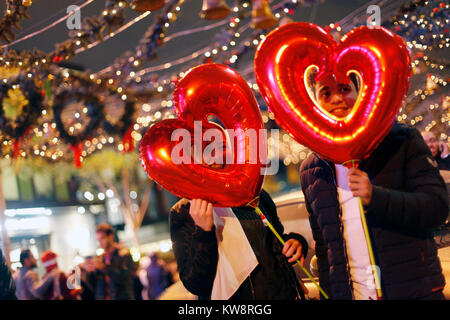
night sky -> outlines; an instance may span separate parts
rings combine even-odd
[[[109,65],[119,56],[128,50],[133,50],[148,27],[152,25],[156,15],[163,11],[159,9],[112,39],[107,40],[103,43],[76,56],[72,61],[78,63],[95,72]],[[327,0],[317,4],[316,9],[312,6],[304,7],[299,7],[293,17],[294,21],[309,21],[323,26],[341,19],[356,9],[368,3],[370,1],[358,0]],[[31,19],[21,22],[22,30],[17,33],[18,38],[41,28],[65,15],[67,7],[74,4],[81,4],[86,0],[35,0],[29,10]],[[194,51],[202,48],[213,42],[215,34],[221,30],[220,26],[212,30],[178,38],[157,49],[158,59],[153,61],[150,65],[160,64],[189,54]],[[51,29],[35,37],[13,46],[16,50],[37,48],[48,53],[54,49],[55,43],[62,42],[68,38],[68,31],[65,21]],[[202,20],[198,15],[202,5],[202,0],[186,0],[181,8],[181,14],[175,22],[168,28],[168,35],[177,31],[200,27],[218,22]],[[81,10],[81,18],[98,15],[104,9],[105,1],[101,0],[95,0]],[[127,7],[126,12],[127,22],[140,14]],[[3,15],[5,7],[5,1],[0,1],[0,11]],[[227,0],[228,5],[232,6],[234,1]],[[276,0],[271,3],[276,4],[283,1]],[[174,67],[171,72],[177,71]]]

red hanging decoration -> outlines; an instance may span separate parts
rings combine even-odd
[[[62,61],[62,57],[57,55],[55,55],[52,60],[53,60],[54,63],[60,63]]]
[[[81,161],[82,155],[81,155],[83,148],[83,142],[78,143],[70,145],[69,149],[70,148],[73,151],[74,155],[74,163],[76,168],[81,168]]]
[[[21,142],[22,144],[23,138],[22,136],[21,138],[17,139],[14,140],[13,145],[13,149],[12,160],[16,159],[19,153]]]
[[[14,139],[13,145],[13,149],[12,160],[16,159],[19,154],[20,148],[22,144],[24,139],[30,132],[32,128],[32,126],[29,126],[25,132],[20,138],[16,139]]]
[[[123,137],[123,153],[130,152],[134,150],[134,148],[133,139],[131,134],[133,131],[134,124],[132,124],[125,133]]]

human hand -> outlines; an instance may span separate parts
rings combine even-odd
[[[349,187],[352,192],[354,197],[360,197],[363,205],[365,206],[369,205],[372,199],[373,187],[367,174],[363,171],[357,168],[350,168],[348,172]]]
[[[282,254],[284,254],[288,259],[289,257],[288,261],[289,263],[293,263],[296,261],[300,259],[300,263],[303,267],[305,258],[302,254],[302,247],[301,242],[295,239],[288,239],[285,243],[285,244],[282,250]]]
[[[439,144],[439,149],[441,152],[441,158],[446,158],[449,153],[448,145],[444,141],[440,141]]]
[[[96,257],[94,260],[94,265],[95,269],[100,270],[104,269],[104,265],[102,259],[100,257]]]
[[[205,231],[211,231],[213,226],[213,205],[205,200],[198,199],[191,200],[190,210],[189,212],[194,221],[196,225]]]

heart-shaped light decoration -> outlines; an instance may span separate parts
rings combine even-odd
[[[141,142],[140,151],[142,164],[150,177],[169,191],[177,196],[192,199],[204,199],[219,207],[229,207],[245,205],[259,195],[264,178],[262,171],[264,161],[249,161],[249,153],[258,148],[259,159],[264,159],[267,153],[267,145],[264,137],[259,138],[261,134],[260,130],[264,128],[260,111],[256,101],[247,83],[237,72],[226,66],[218,64],[205,64],[190,69],[177,84],[174,94],[174,108],[179,119],[167,119],[157,123],[147,130]],[[201,138],[200,142],[194,139],[196,127],[194,121],[201,124],[202,134],[208,129],[219,127],[207,120],[210,115],[217,117],[221,122],[226,130],[231,130],[235,134],[234,147],[229,146],[225,140],[227,135],[223,134],[224,143],[232,152],[232,162],[219,167],[209,166],[201,161],[196,160],[190,155],[191,163],[180,163],[179,159],[173,159],[174,148],[181,143],[181,136],[175,139],[171,138],[176,129],[186,129],[189,133],[192,144],[200,143],[202,150],[205,145],[205,137]],[[257,147],[249,143],[249,132],[254,132],[259,143]]]
[[[341,163],[352,160],[361,160],[369,156],[388,133],[408,91],[410,72],[410,58],[406,45],[400,37],[383,28],[358,27],[342,37],[339,43],[335,42],[330,34],[317,25],[299,22],[287,24],[272,31],[259,45],[255,58],[255,75],[261,93],[279,125],[298,141],[332,162]],[[338,118],[325,111],[317,102],[308,87],[308,75],[313,67],[317,70],[316,81],[332,73],[336,77],[338,83],[349,83],[349,73],[355,73],[361,82],[358,98],[351,112],[344,118]]]

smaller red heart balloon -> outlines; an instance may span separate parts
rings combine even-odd
[[[219,207],[229,207],[245,205],[259,195],[264,178],[264,165],[267,155],[267,142],[263,133],[264,127],[259,107],[246,81],[234,70],[224,65],[216,64],[205,64],[193,68],[178,82],[174,94],[174,108],[179,119],[169,119],[158,122],[147,130],[140,144],[141,161],[149,177],[177,196],[192,199],[203,199]],[[223,154],[217,157],[224,159],[229,155],[229,160],[222,165],[208,165],[205,159],[209,145],[218,142],[226,146],[226,150],[214,150]],[[207,119],[212,115],[221,121],[223,128]],[[220,132],[213,140],[207,132]],[[253,158],[256,150],[258,159]],[[199,159],[199,153],[195,150],[201,150]]]
[[[393,124],[402,102],[408,91],[410,73],[410,58],[406,45],[400,37],[383,28],[358,27],[342,37],[338,44],[323,28],[313,24],[300,22],[287,24],[272,31],[258,47],[255,57],[255,75],[261,94],[281,127],[293,136],[295,140],[335,163],[341,163],[351,160],[361,160],[369,156],[388,133]],[[317,70],[316,80],[320,81],[333,74],[337,83],[349,83],[349,75],[353,73],[360,79],[360,90],[352,109],[342,117],[333,116],[319,104],[308,85],[308,74],[313,69]]]

